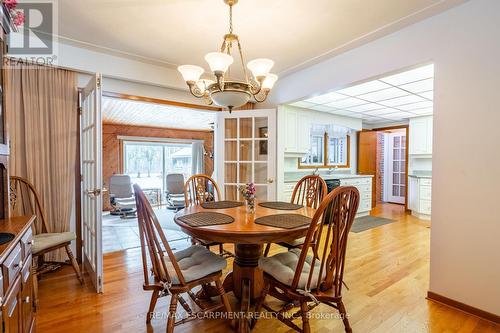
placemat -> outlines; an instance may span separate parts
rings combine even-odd
[[[304,207],[302,206],[304,205],[300,205],[287,202],[263,202],[259,204],[262,207],[280,210],[296,210]]]
[[[276,215],[270,215],[258,218],[254,222],[257,224],[286,229],[291,229],[311,224],[311,218],[303,215],[297,214],[278,214]]]
[[[214,212],[199,212],[179,217],[178,220],[183,222],[190,226],[195,227],[211,226],[215,225],[228,224],[234,222],[234,218],[228,215]]]
[[[222,209],[233,208],[238,207],[243,205],[243,203],[242,202],[232,201],[209,201],[211,202],[206,202],[200,205],[204,208],[207,209]]]

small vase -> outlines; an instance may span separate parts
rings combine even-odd
[[[246,212],[249,214],[254,214],[255,212],[255,199],[248,199],[245,201],[246,205]]]

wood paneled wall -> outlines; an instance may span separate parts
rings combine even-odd
[[[110,177],[114,174],[123,172],[123,166],[121,160],[121,143],[117,136],[131,136],[140,137],[163,138],[185,139],[204,140],[205,150],[208,152],[213,152],[214,147],[214,137],[213,132],[205,131],[185,130],[137,126],[110,124],[103,124],[103,134],[102,138],[103,146],[102,152],[103,156],[103,179],[104,187],[108,188],[109,181]],[[205,173],[211,175],[214,169],[214,161],[205,155]],[[105,194],[103,204],[104,210],[110,210],[109,200]]]

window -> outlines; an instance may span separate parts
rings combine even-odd
[[[308,152],[303,158],[299,158],[298,163],[298,168],[331,168],[335,167],[342,168],[350,168],[350,136],[348,135],[349,129],[344,127],[325,125],[312,125],[310,132],[310,148]]]
[[[124,141],[123,159],[124,167],[124,173],[131,176],[132,183],[137,183],[144,190],[151,189],[160,190],[163,196],[165,195],[167,174],[175,173],[179,173],[183,174],[186,180],[192,174],[192,145],[188,144],[153,142],[129,141]]]

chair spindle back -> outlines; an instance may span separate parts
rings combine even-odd
[[[40,197],[33,184],[24,178],[16,176],[10,176],[10,207],[12,216],[16,216],[35,215],[36,217],[34,228],[35,234],[46,233],[51,232],[47,222],[46,213],[42,206]]]
[[[185,205],[187,207],[195,205],[199,205],[205,202],[212,201],[221,200],[221,196],[219,188],[215,181],[210,177],[206,175],[201,174],[197,174],[190,177],[186,182],[184,186]]]
[[[165,282],[172,283],[171,273],[175,273],[181,285],[186,283],[173,252],[170,247],[159,222],[147,198],[141,188],[136,184],[133,185],[136,201],[139,232],[144,273],[145,285],[151,284],[148,271],[152,271],[156,282]],[[168,260],[171,265],[166,265]],[[165,251],[168,258],[165,257]],[[148,266],[151,262],[151,268]],[[148,263],[148,255],[150,260]]]
[[[293,192],[291,202],[297,204],[303,205],[312,208],[317,209],[323,199],[327,194],[327,186],[325,181],[318,175],[308,175],[301,178],[296,185]]]
[[[292,288],[297,288],[305,260],[311,247],[314,254],[312,257],[311,267],[306,285],[306,290],[310,290],[315,289],[324,291],[334,288],[334,297],[341,297],[342,284],[348,236],[356,214],[359,204],[359,191],[354,187],[348,186],[346,187],[339,187],[329,193],[321,203],[313,218],[304,243],[292,284]],[[311,285],[314,275],[318,276],[316,285]],[[315,271],[314,266],[316,262],[320,263],[318,271]],[[324,245],[321,251],[320,244]]]

